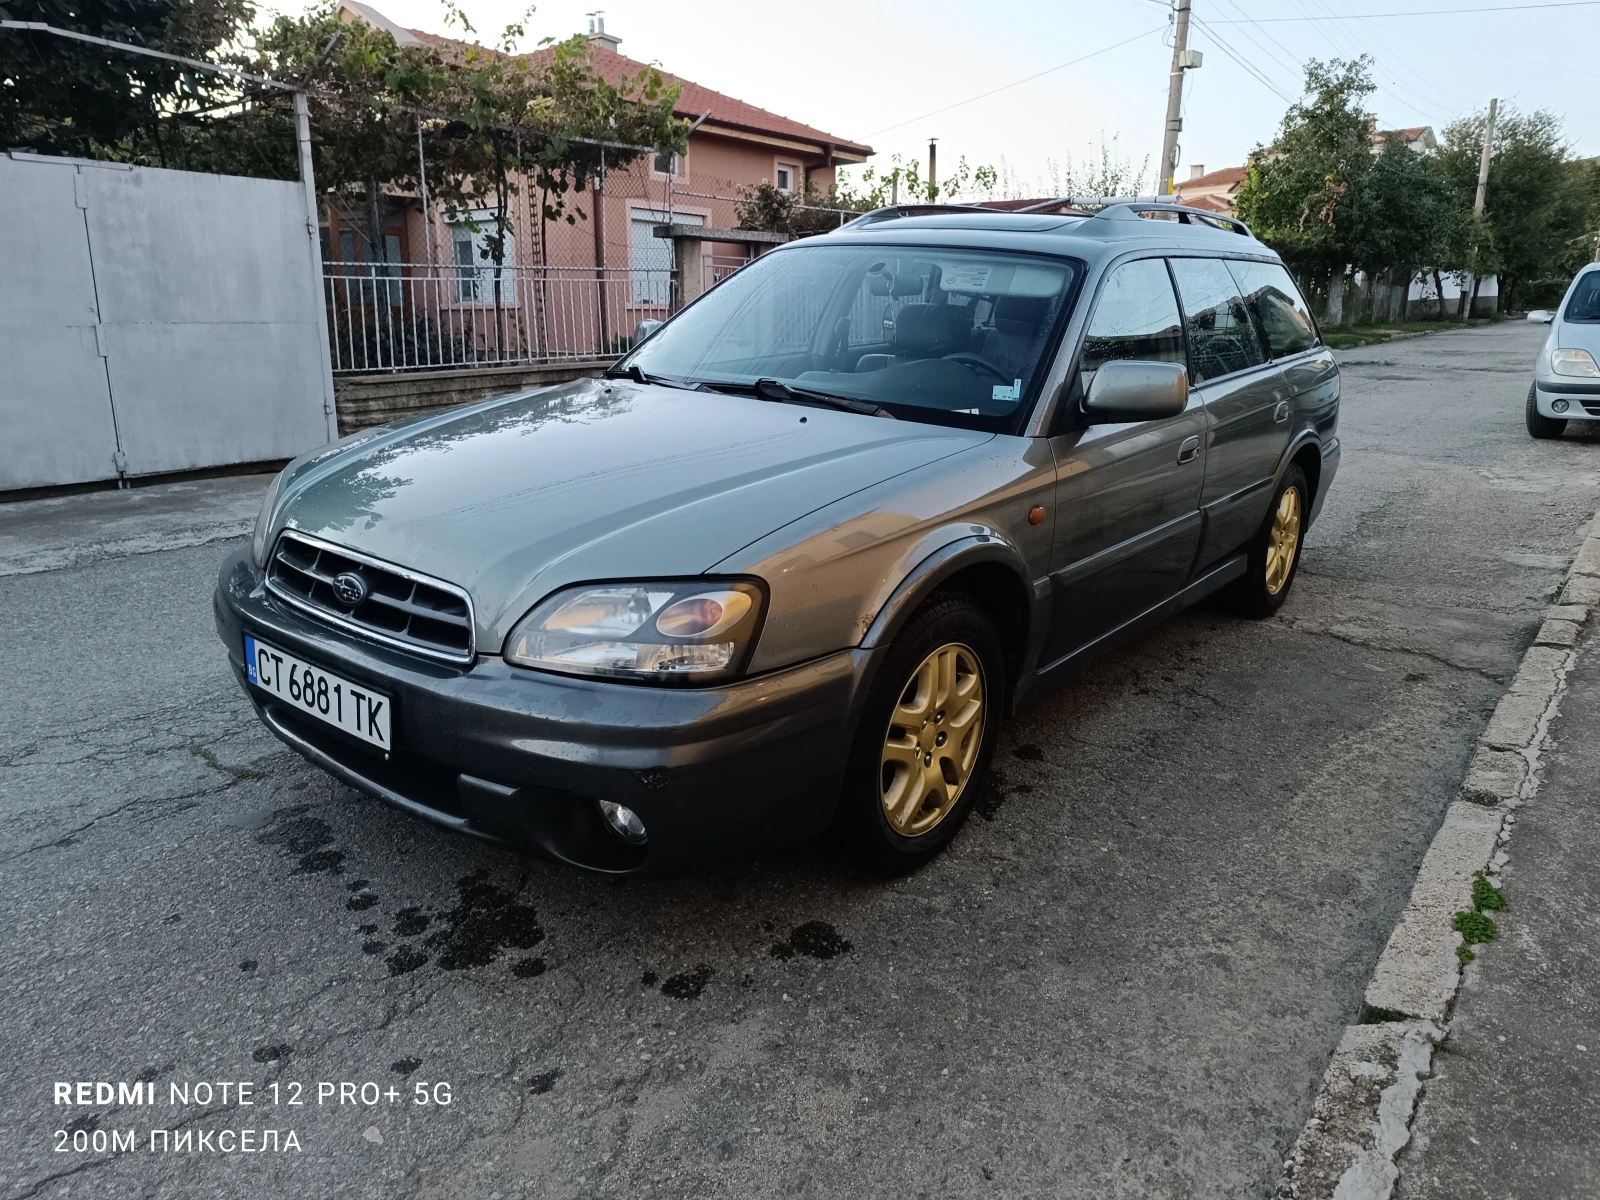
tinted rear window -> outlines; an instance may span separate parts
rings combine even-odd
[[[1300,353],[1313,347],[1317,340],[1316,330],[1309,311],[1295,284],[1284,267],[1271,263],[1237,260],[1229,260],[1228,265],[1250,310],[1264,333],[1272,358],[1277,359]]]

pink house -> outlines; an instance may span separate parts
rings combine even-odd
[[[377,269],[394,280],[375,285],[407,322],[424,321],[421,336],[355,328],[358,317],[371,324],[366,311],[349,312],[335,295],[335,325],[343,324],[344,354],[335,353],[336,369],[446,365],[460,358],[531,359],[614,352],[643,319],[664,316],[671,292],[672,246],[653,234],[657,226],[670,223],[734,228],[740,192],[764,182],[798,193],[808,181],[824,192],[833,184],[837,165],[865,162],[872,148],[766,110],[664,71],[666,81],[681,85],[677,115],[699,121],[682,156],[650,156],[605,173],[602,188],[568,195],[568,207],[583,214],[575,225],[551,221],[541,236],[536,197],[524,186],[513,200],[515,233],[498,282],[499,305],[486,326],[486,311],[494,307],[495,280],[483,257],[485,229],[469,220],[449,222],[436,204],[425,215],[420,193],[384,197],[385,261],[405,266]],[[322,244],[329,263],[371,263],[364,202],[332,198]],[[390,31],[401,44],[432,47],[447,56],[468,50],[468,43],[395,24],[367,4],[344,0],[340,14]],[[587,38],[597,72],[610,82],[639,73],[647,64],[619,54],[620,38],[603,30],[603,18]],[[743,262],[744,247],[708,243],[707,282]],[[330,267],[330,272],[370,276],[372,270]],[[378,327],[393,326],[392,314],[379,314]],[[342,330],[333,331],[338,352]]]

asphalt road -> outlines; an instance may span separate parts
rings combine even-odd
[[[7,551],[33,573],[0,575],[0,1005],[0,1196],[632,1197],[637,1196],[1263,1196],[1269,1193],[1481,728],[1510,677],[1600,495],[1600,443],[1582,436],[1535,444],[1522,429],[1522,402],[1542,328],[1517,324],[1406,341],[1345,354],[1344,464],[1289,603],[1275,620],[1253,624],[1205,607],[1101,661],[1087,679],[1018,718],[1002,742],[999,784],[945,858],[892,884],[859,878],[818,845],[698,877],[608,882],[454,838],[334,784],[260,729],[228,674],[210,619],[210,587],[228,540],[154,553],[137,538],[96,558]],[[154,1081],[157,1105],[56,1106],[55,1081]],[[252,1081],[254,1103],[168,1104],[172,1083]],[[376,1103],[317,1101],[317,1083],[371,1083],[400,1097]],[[275,1128],[279,1151],[223,1153],[218,1136]],[[189,1131],[194,1150],[149,1150],[153,1128]],[[95,1152],[95,1135],[132,1131],[134,1153]],[[449,1083],[450,1105],[414,1104],[416,1083]],[[14,536],[25,512],[0,506]]]

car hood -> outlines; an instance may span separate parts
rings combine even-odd
[[[1578,321],[1563,321],[1557,325],[1549,348],[1582,349],[1587,351],[1600,362],[1600,322]]]
[[[329,456],[287,480],[272,520],[275,528],[287,526],[462,586],[474,598],[479,646],[498,647],[521,614],[556,588],[579,581],[695,575],[791,521],[872,484],[984,443],[994,435],[712,393],[590,380],[556,389],[508,397],[403,426]]]

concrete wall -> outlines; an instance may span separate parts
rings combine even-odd
[[[340,435],[415,414],[469,403],[530,388],[554,385],[576,379],[596,377],[613,363],[612,359],[570,361],[540,365],[358,376],[337,376],[335,382]]]

